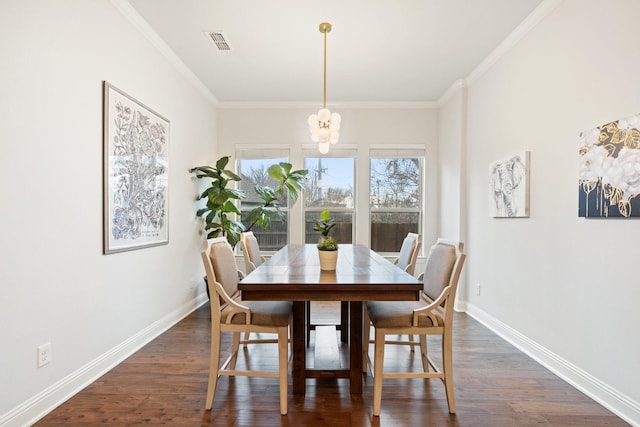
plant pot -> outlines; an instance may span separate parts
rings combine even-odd
[[[320,266],[321,270],[333,271],[336,270],[337,258],[338,254],[338,250],[333,251],[329,251],[319,250],[318,253],[320,262]]]

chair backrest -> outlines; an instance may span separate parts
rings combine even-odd
[[[241,248],[244,255],[246,275],[263,263],[258,242],[253,232],[245,232],[240,234],[240,240]]]
[[[443,306],[447,315],[452,311],[460,273],[466,256],[463,252],[463,244],[458,242],[454,242],[443,239],[438,239],[436,243],[431,247],[427,260],[423,277],[423,292],[431,301],[436,300],[447,286],[451,286],[448,297],[443,302]]]
[[[225,237],[219,237],[206,240],[203,245],[201,253],[206,273],[212,304],[219,300],[219,304],[224,304],[223,296],[219,292],[225,292],[227,299],[232,299],[238,290],[238,278],[237,267],[233,250]],[[217,288],[216,283],[220,284],[222,289]],[[214,294],[218,296],[218,299],[214,298]]]
[[[414,274],[416,261],[421,245],[421,236],[416,233],[408,233],[404,240],[397,260],[396,265],[412,275]]]

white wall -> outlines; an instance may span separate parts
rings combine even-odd
[[[204,289],[201,282],[203,272],[198,255],[201,239],[193,209],[197,185],[186,169],[214,159],[215,111],[208,97],[193,86],[108,0],[3,0],[0,16],[0,116],[2,120],[0,170],[0,237],[0,425],[22,425],[41,414],[96,375],[195,307]],[[169,245],[102,256],[102,80],[110,82],[170,120],[169,165]],[[36,347],[46,342],[52,342],[52,364],[36,369]]]
[[[438,133],[439,149],[438,163],[439,167],[439,192],[436,198],[439,202],[440,218],[440,231],[439,236],[454,240],[463,240],[462,236],[464,228],[463,219],[463,197],[464,191],[463,182],[465,167],[465,148],[466,92],[465,84],[462,80],[455,83],[440,101]]]
[[[637,0],[564,0],[498,62],[469,82],[467,120],[467,208],[464,213],[468,222],[465,294],[470,312],[521,345],[562,375],[628,420],[640,425],[640,343],[634,330],[640,322],[638,303],[640,299],[636,268],[640,225],[637,220],[587,220],[577,216],[577,171],[578,135],[580,131],[640,112],[640,52],[638,48],[640,4]],[[531,150],[531,216],[527,219],[493,219],[488,216],[488,166],[490,162],[523,150]],[[475,294],[475,283],[481,283],[481,296]]]

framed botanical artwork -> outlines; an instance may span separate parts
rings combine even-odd
[[[489,172],[490,216],[498,218],[529,217],[529,187],[530,151],[523,151],[507,158],[496,161],[490,164]]]
[[[169,121],[132,97],[105,81],[103,87],[103,253],[107,254],[165,244],[169,241],[168,222],[168,166]]]
[[[640,114],[617,120],[580,133],[578,193],[579,197],[578,216],[594,218],[640,218]]]

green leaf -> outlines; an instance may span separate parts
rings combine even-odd
[[[265,209],[261,206],[258,206],[250,211],[246,218],[245,222],[252,224],[256,223],[262,218],[263,214],[263,209]]]
[[[225,169],[223,171],[228,178],[234,181],[241,181],[242,178],[233,172]]]
[[[218,230],[214,230],[208,233],[207,238],[209,239],[217,237],[221,234],[221,230],[219,228]]]
[[[272,188],[268,186],[264,186],[256,185],[254,188],[259,197],[263,200],[264,204],[267,205],[271,203],[276,200],[277,200],[277,196]]]
[[[291,204],[294,205],[298,198],[298,192],[296,186],[291,183],[292,182],[288,182],[285,184],[288,190],[289,197],[291,198]]]
[[[280,183],[282,183],[286,177],[286,173],[282,166],[280,166],[284,163],[279,163],[281,164],[276,164],[272,165],[267,169],[268,175],[272,178],[276,180]]]
[[[289,176],[292,168],[292,164],[287,162],[280,162],[279,165],[282,169],[285,176]]]
[[[234,213],[240,215],[240,212],[235,205],[231,201],[227,201],[221,208],[221,211],[225,213]]]
[[[239,189],[235,189],[231,188],[232,189],[226,189],[226,191],[230,198],[238,199],[242,199],[245,198],[245,193],[244,191]]]
[[[229,161],[230,156],[223,156],[225,157],[221,157],[216,163],[216,168],[220,170],[224,170]]]

